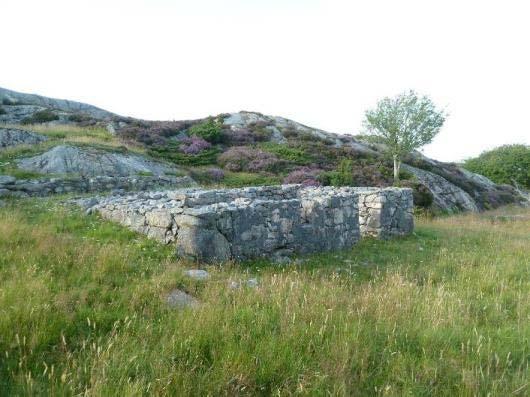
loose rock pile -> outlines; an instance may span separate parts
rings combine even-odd
[[[76,200],[90,212],[98,212],[105,218],[116,221],[134,230],[165,243],[175,243],[179,255],[205,261],[240,260],[262,256],[283,256],[295,253],[307,253],[351,248],[357,242],[362,233],[382,238],[410,233],[413,229],[412,206],[412,193],[410,189],[388,188],[384,189],[362,188],[319,188],[296,185],[209,190],[192,189],[158,192],[145,192],[124,196],[114,196]]]

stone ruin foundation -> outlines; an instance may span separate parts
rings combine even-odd
[[[184,189],[160,192],[144,192],[122,196],[101,197],[77,200],[89,213],[96,212],[106,219],[112,220],[166,244],[175,244],[178,255],[209,262],[215,261],[242,260],[259,257],[270,257],[347,249],[356,244],[362,236],[372,236],[383,239],[411,233],[413,229],[413,202],[411,189],[394,188],[306,187],[299,185],[283,185],[232,189]]]

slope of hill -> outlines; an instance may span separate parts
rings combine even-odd
[[[11,167],[28,162],[19,157],[43,154],[47,158],[55,152],[43,153],[64,142],[103,146],[110,150],[125,146],[157,160],[163,160],[185,168],[202,184],[244,185],[280,183],[329,184],[347,184],[361,186],[388,186],[392,184],[392,165],[385,156],[381,146],[369,143],[360,137],[336,134],[309,127],[288,119],[251,112],[230,113],[197,120],[175,121],[149,121],[122,117],[89,105],[0,89],[0,124],[26,124],[26,129],[47,134],[52,139],[38,145],[28,153],[28,149],[10,151]],[[510,186],[495,184],[485,177],[467,171],[454,164],[435,161],[415,152],[405,159],[402,175],[402,185],[414,188],[416,204],[423,207],[450,212],[465,210],[476,211],[522,201],[522,196]],[[54,133],[55,129],[60,129],[63,135]],[[73,142],[70,130],[75,132]]]

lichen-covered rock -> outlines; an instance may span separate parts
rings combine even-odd
[[[91,148],[81,148],[73,146],[63,145],[59,145],[40,155],[19,160],[17,164],[19,168],[24,170],[49,174],[77,174],[87,176],[99,176],[103,175],[118,176],[136,175],[146,173],[157,175],[162,175],[169,172],[176,172],[174,168],[168,165],[148,159],[139,155],[108,152]]]
[[[476,203],[473,199],[467,192],[438,175],[430,172],[404,164],[402,166],[404,170],[410,172],[423,184],[428,187],[432,194],[434,203],[437,208],[449,212],[468,211],[477,212],[479,209]]]
[[[48,138],[45,136],[24,130],[20,129],[10,128],[0,128],[0,149],[19,145],[24,144],[28,145],[32,145],[40,143],[46,141]]]

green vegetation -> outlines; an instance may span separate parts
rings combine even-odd
[[[469,159],[464,162],[463,166],[470,171],[486,176],[496,183],[516,185],[530,190],[530,146],[521,144],[515,144],[513,145],[505,145],[489,151],[484,152],[476,158]]]
[[[394,166],[394,181],[398,182],[401,162],[404,156],[432,141],[443,125],[447,116],[445,112],[438,110],[432,101],[427,96],[419,97],[413,90],[391,98],[385,98],[378,102],[376,108],[366,112],[365,119],[365,126],[370,134],[379,142],[385,145],[388,153],[393,158]]]
[[[188,131],[188,136],[197,136],[202,138],[211,143],[217,143],[221,141],[222,135],[222,128],[221,123],[214,119],[210,117],[205,121],[201,123],[191,126]]]
[[[260,148],[267,152],[274,154],[279,158],[290,162],[297,165],[306,165],[311,163],[313,159],[306,151],[299,147],[293,147],[286,144],[280,144],[271,142],[267,142],[259,145]]]
[[[321,175],[321,179],[325,185],[340,186],[353,186],[355,183],[353,173],[353,161],[349,159],[344,159],[340,161],[340,162],[336,170],[327,172]]]
[[[54,112],[48,109],[36,112],[31,116],[24,118],[21,123],[26,125],[29,124],[36,124],[54,121],[59,120],[59,116]]]
[[[164,146],[155,146],[148,150],[148,154],[155,158],[163,159],[179,165],[192,166],[200,166],[214,164],[216,163],[219,150],[216,148],[207,149],[197,154],[185,154],[180,151],[178,143],[171,143]]]
[[[241,172],[226,172],[222,184],[223,186],[232,188],[250,186],[254,186],[273,185],[281,183],[281,178],[277,176],[259,174],[255,173]]]
[[[7,113],[5,109],[1,106],[0,107],[0,115],[6,114]]]
[[[303,263],[289,266],[274,265],[264,260],[245,264],[207,267],[213,277],[205,283],[183,278],[182,270],[197,265],[173,259],[173,248],[162,246],[112,224],[46,200],[20,200],[0,209],[0,389],[4,395],[346,395],[499,395],[527,396],[530,385],[530,274],[527,267],[530,254],[530,210],[517,210],[481,214],[418,221],[415,235],[391,241],[364,240],[352,250],[306,257]],[[165,294],[175,287],[188,291],[203,303],[195,310],[169,309],[164,300]],[[259,278],[259,288],[232,290],[227,286],[231,280]]]

